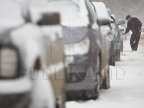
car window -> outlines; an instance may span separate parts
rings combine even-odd
[[[3,0],[2,2],[1,0],[0,7],[0,29],[5,29],[9,27],[13,27],[18,26],[24,23],[24,20],[22,16],[21,9],[20,5],[15,2],[11,0]]]

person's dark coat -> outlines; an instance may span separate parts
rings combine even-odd
[[[142,22],[137,18],[133,17],[131,19],[127,24],[127,28],[125,32],[126,33],[127,33],[131,30],[133,33],[140,32],[142,26]]]

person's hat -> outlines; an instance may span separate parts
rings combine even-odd
[[[127,21],[131,16],[132,15],[127,15],[126,17]]]

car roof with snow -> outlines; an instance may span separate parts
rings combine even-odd
[[[20,5],[17,3],[11,0],[3,0],[2,2],[1,0],[0,7],[0,29],[3,29],[1,30],[5,29],[18,26],[24,23],[24,19],[21,12],[22,12],[21,9]]]
[[[87,9],[85,5],[85,2],[81,0],[77,1],[79,0],[48,0],[46,3],[45,0],[42,4],[41,2],[38,6],[38,2],[36,3],[31,3],[30,7],[30,11],[33,22],[35,22],[40,18],[41,14],[47,12],[47,13],[50,12],[50,13],[52,12],[56,12],[60,13],[61,19],[61,24],[66,26],[66,25],[70,26],[74,26],[74,25],[78,26],[85,25],[87,26],[89,22],[88,17],[88,13]]]
[[[95,7],[95,9],[97,13],[97,18],[99,19],[106,20],[104,19],[109,19],[109,22],[111,20],[110,15],[109,17],[108,11],[104,3],[102,2],[92,2]]]

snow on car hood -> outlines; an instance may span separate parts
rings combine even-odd
[[[35,22],[36,23],[39,19],[40,18],[42,13],[46,13],[51,12],[49,13],[56,12],[60,13],[61,19],[61,24],[65,26],[87,26],[89,24],[88,13],[86,7],[84,3],[86,2],[83,1],[75,2],[71,0],[64,0],[60,1],[58,0],[54,1],[55,0],[51,1],[50,1],[46,4],[47,3],[43,4],[41,2],[41,5],[31,4],[30,7],[30,11],[33,22]]]
[[[93,2],[94,5],[97,12],[97,15],[98,19],[103,20],[109,20],[110,22],[111,19],[109,15],[106,7],[104,3],[102,2]]]
[[[88,30],[88,28],[86,27],[67,27],[63,26],[64,39],[65,47],[65,54],[68,55],[83,55],[87,53],[89,51],[90,43],[89,37],[87,36]]]
[[[84,39],[87,35],[88,31],[88,28],[86,27],[69,27],[63,26],[63,30],[64,40],[65,44],[72,44],[77,43]]]
[[[21,13],[21,8],[19,4],[11,0],[3,0],[2,2],[1,0],[0,7],[0,29],[4,30],[5,29],[15,27],[20,25],[24,23],[24,20]]]

